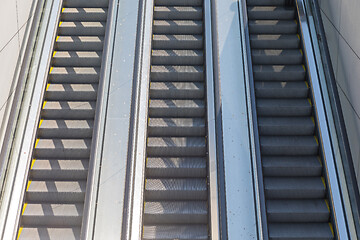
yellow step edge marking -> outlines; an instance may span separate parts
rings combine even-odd
[[[315,124],[315,122],[314,117],[311,117],[312,122]]]
[[[308,89],[309,87],[309,85],[307,81],[305,81],[305,83],[307,87]]]
[[[31,164],[30,169],[32,169],[36,160],[37,159],[32,159],[32,160]]]
[[[65,8],[62,8],[62,12],[64,12]]]
[[[319,144],[319,142],[317,136],[314,136],[316,143]]]
[[[53,53],[53,57],[55,57],[55,56],[57,52],[58,51],[54,51]]]
[[[28,180],[28,185],[27,183],[26,191],[28,191],[31,184],[32,180]]]
[[[44,101],[43,104],[42,108],[44,109],[45,105],[46,105],[47,101]]]
[[[61,20],[59,23],[59,28],[61,26],[63,22]]]
[[[310,105],[311,107],[312,105],[312,103],[310,98],[307,99]]]
[[[332,223],[329,222],[329,226],[333,236],[334,236],[334,230],[332,224]]]
[[[302,49],[299,49],[299,50],[301,54],[302,56],[303,54],[303,53]]]
[[[40,139],[36,139],[35,145],[35,149],[36,148]]]
[[[50,85],[50,83],[48,83],[46,87],[46,90],[47,92]]]
[[[297,24],[297,20],[295,18],[294,22]]]
[[[56,43],[58,41],[59,37],[58,35],[56,38]]]
[[[299,40],[300,40],[300,35],[298,34],[296,34]]]
[[[23,229],[23,227],[20,227],[18,233],[17,240],[18,240],[20,236]]]
[[[326,190],[326,185],[324,177],[321,177],[321,179],[324,185],[324,186]]]
[[[321,166],[323,166],[322,162],[319,156],[317,156],[318,161],[320,162]]]
[[[306,70],[306,69],[304,65],[302,65],[302,66],[304,70],[305,72]]]
[[[49,73],[50,75],[54,67],[51,67]]]
[[[325,202],[329,212],[330,212],[330,210],[329,203],[327,199],[325,199]]]

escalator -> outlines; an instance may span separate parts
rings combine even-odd
[[[203,1],[199,0],[188,1],[180,0],[155,0],[153,16],[153,31],[150,82],[150,95],[148,115],[148,137],[146,151],[147,157],[145,179],[143,227],[142,239],[208,239],[209,232],[208,225],[209,218],[208,209],[208,187],[207,183],[208,161],[207,154],[206,91],[204,66],[203,11]]]
[[[335,239],[332,225],[333,215],[330,209],[328,197],[328,185],[326,180],[321,146],[318,140],[318,127],[314,120],[315,116],[314,107],[306,62],[302,49],[302,42],[299,25],[297,21],[297,12],[294,3],[287,4],[285,0],[247,0],[247,8],[250,43],[258,127],[262,163],[263,181],[269,239]]]
[[[42,107],[33,154],[19,225],[18,239],[80,239],[89,162],[98,88],[107,15],[108,1],[64,0],[58,23],[58,28]]]

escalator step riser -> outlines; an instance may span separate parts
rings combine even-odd
[[[109,4],[109,0],[64,0],[63,6],[66,7],[79,7],[96,8],[107,8]]]
[[[249,30],[250,34],[297,34],[297,31],[298,27],[296,22],[294,21],[272,21],[262,20],[258,20],[256,21],[249,21]]]
[[[295,9],[290,7],[271,6],[265,7],[261,7],[258,6],[254,7],[248,7],[248,16],[249,20],[278,20],[291,20],[295,18]]]
[[[58,34],[64,36],[104,36],[105,34],[106,23],[104,22],[63,22],[59,28],[58,30]]]
[[[97,21],[102,21],[102,22],[106,21],[108,13],[108,9],[106,8],[64,8],[60,17],[61,21],[88,21],[92,22]]]
[[[297,35],[271,35],[267,34],[263,35],[259,35],[253,34],[254,35],[250,35],[250,42],[251,46],[255,49],[295,49],[300,47],[300,40]]]
[[[154,49],[158,49],[167,50],[165,49],[174,50],[187,50],[187,49],[191,50],[202,49],[203,47],[203,40],[201,35],[154,35],[153,37],[152,44],[152,48]]]

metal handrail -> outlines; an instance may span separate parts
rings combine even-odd
[[[249,111],[251,111],[254,141],[253,146],[255,153],[255,161],[257,178],[258,190],[258,199],[260,207],[259,217],[258,228],[260,235],[259,237],[263,240],[269,239],[268,227],[267,222],[266,205],[264,187],[263,173],[262,168],[262,161],[260,149],[260,139],[258,127],[257,112],[255,98],[255,84],[253,76],[252,62],[250,45],[249,30],[247,11],[247,5],[246,0],[242,0],[240,8],[242,10],[242,14],[244,23],[245,41],[245,46],[242,46],[245,48],[246,56],[244,56],[244,61],[247,65],[248,78],[250,95],[251,103],[250,101]]]
[[[329,187],[329,198],[332,212],[334,217],[333,219],[335,235],[340,239],[349,239],[345,216],[344,215],[344,209],[340,191],[333,151],[331,144],[327,122],[326,112],[324,106],[320,84],[313,50],[307,18],[305,10],[304,0],[296,0],[296,6],[298,14],[298,18],[300,27],[300,31],[304,53],[306,61],[306,66],[308,73],[308,78],[311,88],[314,106],[316,124],[318,127],[319,142],[322,152],[326,179]]]
[[[102,65],[100,73],[97,102],[96,105],[96,114],[94,120],[94,126],[89,163],[89,169],[87,178],[86,193],[84,205],[81,233],[81,239],[93,239],[96,204],[98,183],[99,179],[99,169],[103,147],[105,118],[108,100],[109,82],[113,48],[113,40],[115,32],[116,18],[116,14],[118,7],[118,0],[110,0],[107,19],[106,32],[103,49]]]
[[[332,111],[339,148],[342,162],[344,169],[345,178],[349,195],[352,213],[353,215],[356,232],[357,237],[360,239],[360,201],[359,190],[354,169],[353,161],[352,157],[347,133],[340,100],[336,81],[332,65],[326,36],[323,24],[319,5],[317,0],[311,0],[312,6],[313,7],[312,12],[317,33],[317,37],[320,50],[323,67],[325,69],[324,73]]]

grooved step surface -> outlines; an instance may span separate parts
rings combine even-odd
[[[142,239],[155,239],[160,240],[181,239],[185,240],[208,239],[208,223],[209,219],[208,210],[207,173],[206,112],[206,99],[205,64],[204,59],[205,51],[203,42],[203,8],[201,0],[154,0],[150,80],[147,137],[144,200],[144,217]]]
[[[327,199],[328,190],[326,178],[324,174],[321,143],[321,139],[318,134],[314,112],[310,79],[307,75],[306,64],[306,58],[303,54],[296,8],[294,1],[280,0],[247,0],[248,23],[256,103],[261,160],[261,168],[263,175],[267,226],[270,240],[301,239],[301,240],[334,239],[331,223],[332,215],[330,206]]]
[[[44,99],[40,113],[40,117],[29,171],[22,212],[19,223],[19,239],[70,239],[80,239],[81,227],[83,219],[84,203],[86,192],[95,113],[103,50],[109,0],[64,0],[59,18],[57,35],[54,39],[54,44],[47,83],[44,93]]]

